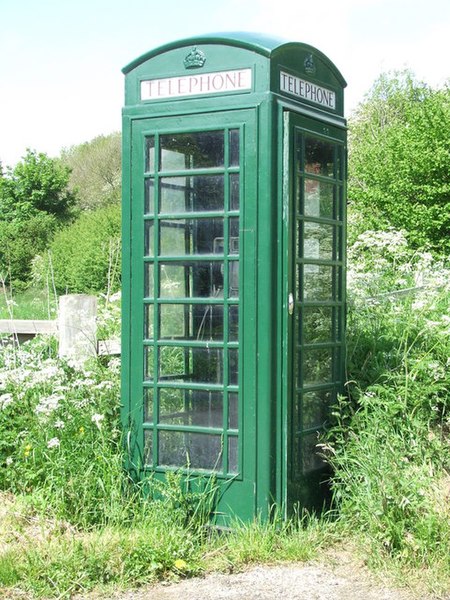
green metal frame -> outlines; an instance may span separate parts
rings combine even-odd
[[[319,484],[324,474],[322,468],[309,475],[294,476],[297,432],[294,421],[295,397],[307,389],[298,379],[304,350],[333,349],[333,379],[311,389],[329,388],[335,397],[343,383],[343,339],[345,327],[345,121],[343,117],[343,79],[336,67],[321,53],[310,46],[242,34],[220,34],[175,42],[150,52],[126,66],[126,103],[123,113],[123,297],[122,369],[123,427],[128,434],[128,470],[139,480],[149,474],[163,480],[167,472],[179,469],[198,490],[207,485],[213,475],[219,489],[213,522],[226,525],[235,517],[248,521],[258,515],[267,518],[274,503],[283,506],[287,515],[297,503],[305,507],[320,504],[325,496]],[[295,325],[307,305],[301,298],[295,304],[293,316],[288,315],[289,294],[301,280],[296,274],[305,260],[296,254],[301,223],[306,222],[299,212],[304,174],[296,171],[298,146],[308,134],[333,145],[341,156],[342,170],[332,178],[312,175],[315,180],[339,188],[340,218],[314,218],[313,223],[341,231],[334,241],[332,259],[306,261],[319,268],[329,265],[341,272],[339,287],[330,301],[313,303],[320,308],[330,307],[337,321],[335,338],[309,346],[303,336],[303,326]],[[162,298],[158,264],[177,264],[187,259],[183,253],[161,256],[158,221],[168,220],[173,224],[187,218],[206,223],[209,218],[224,219],[225,224],[239,215],[229,207],[228,176],[233,173],[240,175],[239,250],[239,299],[192,297]],[[185,168],[163,172],[158,163],[160,139],[164,136],[219,131],[240,130],[240,165],[217,167],[188,170],[191,176],[224,176],[225,210],[162,215],[159,209],[159,179],[187,177]],[[152,363],[154,375],[161,368],[158,359],[162,348],[207,348],[239,350],[239,378],[237,383],[195,383],[146,377],[144,362],[146,353],[153,353]],[[222,427],[160,422],[158,394],[167,389],[212,391],[239,393],[239,429],[229,429],[227,401],[223,404]],[[224,340],[163,339],[160,333],[160,310],[172,310],[176,304],[181,315],[197,310],[206,303],[216,307],[239,306],[239,340]],[[252,88],[237,92],[147,101],[140,99],[140,82],[144,80],[226,71],[234,69],[252,69]],[[164,466],[158,462],[158,435],[162,432],[221,435],[224,469],[194,469],[188,465]],[[332,110],[280,88],[281,72],[333,92],[336,101]],[[191,264],[222,261],[225,286],[235,254],[221,259],[214,255],[195,254],[188,257]],[[186,73],[183,63],[188,53],[198,51],[207,59],[205,65]],[[238,436],[239,469],[227,469],[228,444]],[[154,214],[144,211],[146,182],[154,181]],[[154,140],[156,160],[150,169],[146,163],[147,139]],[[153,392],[152,416],[145,413],[143,399],[145,389]],[[147,265],[153,265],[153,297],[145,287]],[[145,252],[146,228],[153,227],[153,252]],[[146,459],[145,437],[152,447],[152,462]],[[228,248],[229,227],[223,227],[224,248]],[[153,336],[149,336],[145,317],[153,322]],[[228,310],[224,310],[224,333],[228,330]],[[229,356],[224,351],[224,373]]]

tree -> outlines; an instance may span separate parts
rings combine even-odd
[[[7,169],[6,173],[0,179],[0,219],[9,221],[25,219],[40,212],[52,215],[59,221],[64,222],[72,216],[72,209],[75,203],[75,195],[68,188],[70,170],[57,159],[49,158],[46,154],[28,150],[22,161],[18,163],[14,169]]]
[[[24,285],[30,272],[32,258],[47,246],[58,226],[70,220],[73,214],[75,195],[68,188],[69,168],[61,164],[59,160],[50,158],[45,154],[28,150],[26,156],[12,169],[7,169],[5,173],[0,173],[0,235],[2,243],[0,250],[0,272],[4,280]]]
[[[359,107],[355,115],[350,121],[349,194],[350,204],[363,214],[363,219],[367,228],[382,228],[388,225],[405,230],[413,247],[430,249],[440,253],[450,253],[450,138],[448,134],[450,126],[450,87],[434,90],[422,83],[416,81],[409,71],[390,75],[382,75],[375,83],[367,98]]]
[[[121,133],[113,133],[107,136],[99,136],[88,142],[63,151],[61,156],[62,160],[71,170],[69,185],[70,189],[77,192],[78,198],[78,204],[81,209],[91,210],[110,203],[119,203],[121,196]]]

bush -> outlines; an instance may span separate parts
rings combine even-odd
[[[19,494],[33,494],[47,504],[52,505],[59,517],[68,519],[73,523],[88,525],[107,522],[115,516],[115,512],[122,504],[126,479],[123,473],[119,424],[119,367],[114,360],[106,367],[95,361],[81,366],[69,364],[56,358],[54,346],[43,338],[37,338],[20,349],[9,347],[4,350],[0,362],[0,488]]]
[[[416,248],[428,249],[448,254],[450,250],[450,140],[447,134],[450,124],[450,87],[434,90],[415,80],[410,72],[381,75],[375,83],[369,95],[349,121],[350,136],[349,175],[349,197],[351,206],[364,216],[363,223],[365,228],[385,229],[389,225],[408,232],[410,244]]]
[[[0,237],[2,244],[0,251],[0,275],[6,283],[12,283],[15,288],[25,288],[30,274],[32,259],[47,247],[58,225],[68,222],[73,216],[72,211],[76,196],[67,189],[69,174],[68,168],[61,165],[58,160],[49,158],[44,154],[28,150],[26,156],[12,169],[8,168],[4,174],[0,168]]]
[[[37,253],[41,252],[45,249],[52,237],[56,226],[55,216],[41,212],[30,216],[26,221],[0,221],[0,238],[2,242],[0,248],[0,276],[3,281],[7,281],[16,289],[24,288],[31,272],[32,260]]]
[[[57,233],[49,249],[49,253],[34,264],[33,276],[35,281],[45,281],[47,272],[52,271],[56,290],[60,293],[72,293],[113,292],[118,290],[120,286],[120,263],[121,213],[120,206],[113,205],[90,212],[83,213],[76,222]]]
[[[365,232],[349,250],[348,386],[349,396],[341,399],[335,411],[336,424],[332,431],[331,462],[335,469],[333,488],[341,518],[350,529],[369,539],[375,556],[389,555],[427,569],[440,560],[444,565],[450,551],[449,511],[445,498],[450,462],[448,397],[450,389],[450,269],[427,254],[412,252],[401,232]]]

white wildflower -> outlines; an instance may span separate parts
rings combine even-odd
[[[116,373],[120,372],[121,364],[120,358],[113,358],[109,361],[108,366],[108,367],[112,372]]]
[[[13,398],[12,394],[8,393],[7,393],[0,395],[0,409],[2,410],[6,408],[7,406],[13,402]]]
[[[121,291],[118,291],[110,296],[109,301],[112,302],[116,302],[121,300]]]
[[[420,311],[424,309],[426,307],[427,303],[425,299],[417,299],[412,303],[412,307],[413,311]]]
[[[55,437],[53,438],[51,438],[47,443],[47,448],[51,449],[52,448],[58,447],[60,446],[60,442],[59,438]]]
[[[94,424],[100,429],[101,425],[101,423],[104,419],[104,415],[96,413],[92,415],[91,419]]]
[[[107,380],[103,380],[105,381],[102,381],[94,387],[96,388],[94,389],[110,389],[114,386],[113,382]]]
[[[59,407],[59,401],[63,400],[63,396],[59,395],[52,395],[41,399],[35,409],[35,413],[39,416],[39,415],[43,415],[48,416]]]
[[[54,427],[57,429],[62,429],[66,426],[65,425],[63,421],[59,419],[54,423]]]
[[[7,457],[6,460],[6,465],[9,466],[14,462],[12,457]]]

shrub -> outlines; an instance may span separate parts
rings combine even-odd
[[[376,557],[386,553],[403,561],[430,568],[434,560],[445,562],[450,550],[449,512],[445,505],[445,483],[450,464],[448,396],[450,389],[450,269],[427,254],[412,252],[401,232],[365,232],[349,250],[348,388],[349,396],[341,399],[335,411],[336,424],[331,433],[331,461],[335,469],[333,488],[341,519],[353,530],[370,539]]]
[[[76,222],[57,233],[49,249],[49,253],[36,262],[33,275],[35,280],[45,280],[45,275],[50,269],[53,273],[54,284],[59,293],[73,293],[112,292],[117,291],[120,285],[120,257],[121,215],[120,206],[113,205],[90,212],[83,213]]]
[[[370,93],[350,120],[349,197],[352,206],[364,215],[364,227],[383,229],[390,225],[408,232],[410,244],[416,248],[428,248],[440,253],[448,253],[450,249],[450,214],[449,210],[450,186],[450,141],[447,132],[450,125],[450,87],[434,90],[415,80],[410,72],[384,74],[376,81]]]
[[[0,238],[2,242],[0,248],[0,276],[3,281],[7,281],[16,289],[24,288],[31,271],[32,260],[37,253],[41,252],[45,249],[53,235],[56,225],[55,217],[43,212],[32,215],[25,221],[0,221]]]

